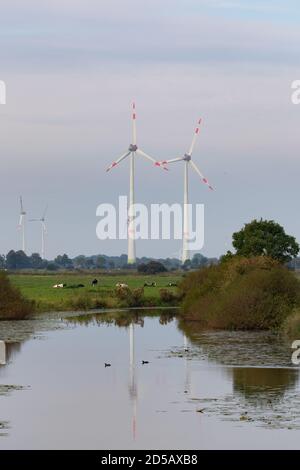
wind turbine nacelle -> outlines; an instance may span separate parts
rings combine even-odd
[[[185,154],[183,158],[185,162],[186,161],[190,161],[191,159],[191,155],[187,154]]]
[[[136,152],[138,148],[137,145],[133,144],[130,144],[129,149],[127,149],[131,152]]]

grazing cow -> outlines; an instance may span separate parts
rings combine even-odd
[[[67,287],[70,289],[81,288],[86,287],[82,284],[74,284]]]
[[[61,284],[57,284],[53,285],[53,288],[62,288],[66,287],[66,284],[65,284],[59,283]]]
[[[124,283],[117,283],[116,286],[118,288],[128,288],[128,285]]]
[[[98,284],[98,280],[96,279],[94,279],[91,284],[92,284],[93,288],[94,287]]]
[[[177,283],[173,282],[169,282],[167,286],[170,287],[177,287]]]
[[[156,282],[145,282],[144,285],[144,287],[156,287],[157,283],[156,285]]]

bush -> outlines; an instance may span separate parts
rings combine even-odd
[[[79,295],[71,299],[70,298],[69,304],[72,309],[77,310],[88,310],[92,308],[92,300],[88,294],[87,293],[83,293]]]
[[[167,270],[165,266],[161,263],[157,261],[150,261],[150,262],[145,264],[145,263],[139,265],[138,268],[138,272],[146,274],[151,274],[151,275],[164,272],[167,272]]]
[[[116,297],[121,301],[120,303],[122,307],[136,307],[143,306],[145,302],[144,292],[144,288],[137,288],[132,290],[128,287],[118,287],[116,290]]]
[[[293,339],[300,339],[300,310],[296,309],[285,321],[282,328],[285,335]]]
[[[187,275],[180,287],[181,293],[184,297],[183,304],[183,317],[188,320],[198,320],[205,328],[236,329],[268,329],[280,327],[284,321],[298,303],[300,298],[300,284],[294,275],[276,261],[266,257],[245,258],[241,257],[234,257],[228,259],[219,265],[201,269],[201,270]]]
[[[10,320],[23,319],[27,317],[34,312],[35,308],[35,302],[25,299],[17,288],[12,286],[5,272],[0,272],[0,320]]]
[[[167,289],[160,289],[159,294],[160,292],[160,298],[163,303],[172,304],[176,303],[178,299],[178,296],[169,290]]]

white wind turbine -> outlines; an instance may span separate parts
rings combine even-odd
[[[189,199],[188,174],[189,166],[200,176],[202,181],[207,185],[208,185],[209,189],[213,190],[212,186],[211,186],[206,178],[201,172],[200,170],[192,160],[192,155],[198,134],[200,129],[201,119],[200,119],[196,128],[194,134],[189,151],[181,157],[176,158],[159,162],[159,165],[163,167],[168,164],[177,162],[182,161],[184,162],[184,204],[183,227],[183,238],[182,259],[182,263],[190,259],[189,247],[189,218],[188,203]]]
[[[135,102],[132,105],[132,143],[130,144],[128,149],[119,159],[115,161],[108,167],[106,171],[109,171],[116,166],[122,161],[129,157],[130,157],[130,187],[129,194],[128,217],[128,264],[135,264],[136,260],[135,243],[135,227],[134,198],[134,178],[135,158],[137,154],[146,158],[154,163],[155,165],[160,166],[160,164],[153,158],[140,149],[137,145],[136,123],[136,119]]]
[[[30,219],[29,222],[39,222],[41,225],[41,258],[44,259],[45,259],[45,239],[47,231],[46,228],[46,217],[48,206],[46,206],[46,207],[43,214],[41,218],[37,219]]]
[[[19,220],[18,229],[21,230],[22,238],[22,250],[25,254],[26,252],[26,244],[25,229],[25,225],[26,211],[24,210],[22,196],[20,196],[20,216]]]

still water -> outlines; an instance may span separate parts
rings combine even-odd
[[[79,316],[14,322],[0,322],[0,339],[5,341],[5,353],[0,361],[0,449],[112,449],[116,448],[129,449],[139,448],[152,449],[192,449],[285,448],[296,449],[300,447],[300,399],[299,368],[291,365],[291,346],[273,334],[260,333],[196,332],[195,326],[179,324],[171,312],[149,317],[143,312],[125,312],[116,321],[110,316],[91,314]],[[112,366],[105,367],[105,362]]]

